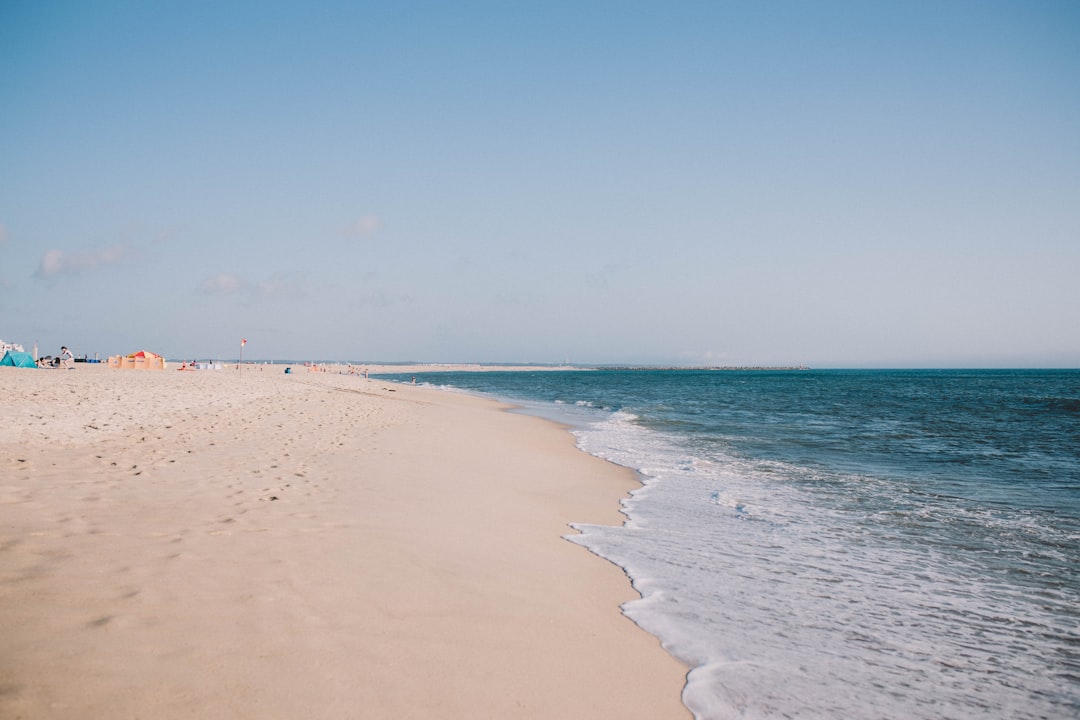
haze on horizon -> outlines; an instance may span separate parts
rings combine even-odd
[[[1069,2],[486,3],[143,3],[4,2],[0,10],[0,338],[54,355],[62,343],[91,356],[150,349],[173,358],[234,358],[246,337],[245,357],[383,361],[729,365],[805,364],[815,367],[1080,367],[1080,4]]]

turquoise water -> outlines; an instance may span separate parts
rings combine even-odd
[[[582,525],[573,540],[626,569],[643,599],[626,604],[624,612],[693,668],[683,698],[698,718],[837,718],[1080,718],[1080,371],[726,371],[598,370],[594,371],[416,374],[417,381],[512,399],[528,411],[569,423],[583,450],[637,470],[646,484],[623,504],[628,521],[621,527]]]

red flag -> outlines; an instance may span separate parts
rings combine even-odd
[[[241,342],[241,347],[245,346],[247,342],[247,340],[246,339],[242,339]]]

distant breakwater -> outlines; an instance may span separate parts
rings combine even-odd
[[[682,371],[806,371],[812,368],[802,365],[794,365],[792,366],[604,366],[597,369],[612,370],[659,370]]]

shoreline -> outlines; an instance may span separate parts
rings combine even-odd
[[[0,484],[0,631],[8,639],[0,656],[0,715],[15,717],[354,717],[691,717],[679,699],[688,670],[620,612],[619,605],[637,596],[621,569],[564,538],[573,523],[620,524],[619,498],[638,485],[632,471],[588,455],[553,421],[502,411],[506,406],[484,398],[331,373],[123,371],[83,366],[73,373],[0,368],[12,422],[0,432],[3,480]]]

